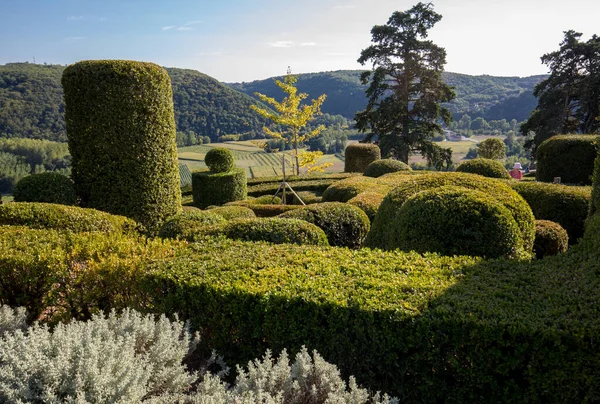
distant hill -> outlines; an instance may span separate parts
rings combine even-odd
[[[0,137],[19,137],[66,141],[63,93],[60,80],[65,67],[60,65],[40,65],[25,63],[13,63],[0,66]],[[221,135],[253,132],[258,133],[265,124],[265,120],[250,109],[250,105],[258,103],[252,97],[234,90],[211,77],[193,70],[166,68],[172,80],[176,127],[179,132],[191,131],[202,136],[209,136],[213,142]]]
[[[547,76],[534,76],[522,78],[516,77],[472,76],[463,74],[444,72],[443,79],[449,85],[454,87],[458,97],[446,105],[457,118],[466,113],[473,118],[481,116],[487,120],[492,119],[516,119],[520,121],[527,118],[537,103],[532,94],[533,87]],[[297,87],[303,92],[308,93],[310,99],[315,98],[322,94],[327,94],[327,99],[322,108],[324,113],[339,114],[351,120],[357,111],[364,109],[366,105],[365,86],[360,83],[360,75],[363,70],[341,70],[330,72],[299,74]],[[274,78],[252,82],[236,83],[228,84],[233,88],[253,96],[256,91],[272,97],[281,97],[281,92],[274,83]],[[522,94],[529,94],[528,98]]]

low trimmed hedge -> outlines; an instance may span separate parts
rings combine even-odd
[[[489,258],[505,258],[512,259],[529,257],[523,249],[523,242],[520,235],[520,230],[510,212],[501,202],[483,192],[456,186],[443,186],[437,188],[421,191],[406,200],[399,209],[393,224],[395,232],[387,242],[404,251],[435,252],[445,255],[468,255]]]
[[[366,191],[359,194],[347,202],[348,204],[356,206],[362,210],[366,213],[371,223],[372,223],[376,215],[380,205],[384,198],[384,195],[374,192]]]
[[[558,184],[535,182],[512,181],[508,184],[525,199],[530,206],[536,219],[553,221],[561,225],[568,232],[570,243],[573,244],[583,235],[584,229],[584,224],[586,219],[591,198],[591,188],[587,186],[570,186]]]
[[[225,220],[242,219],[249,219],[257,217],[251,209],[244,206],[223,206],[221,207],[209,207],[208,210],[210,212],[222,216]]]
[[[358,174],[354,173],[320,173],[314,172],[300,175],[292,175],[286,176],[286,181],[290,182],[303,181],[328,180],[339,180],[347,178]],[[247,183],[249,187],[254,185],[269,184],[275,184],[279,185],[283,180],[283,176],[271,176],[269,177],[262,177],[248,178]]]
[[[596,213],[600,212],[600,151],[595,160],[593,179],[592,184],[592,188],[591,199],[589,207],[589,212],[588,216],[591,218]]]
[[[381,159],[381,152],[379,146],[369,143],[353,143],[348,145],[345,150],[345,163],[344,172],[350,173],[353,172],[363,173],[369,165],[374,161]]]
[[[546,220],[536,220],[536,236],[533,249],[537,259],[541,259],[548,256],[551,256],[566,252],[569,244],[569,237],[565,229],[557,223]]]
[[[358,207],[344,203],[334,202],[328,202],[303,206],[299,209],[293,210],[282,214],[278,217],[300,219],[314,224],[323,230],[327,236],[330,245],[353,248],[357,248],[361,247],[370,228],[370,222],[366,214]]]
[[[483,175],[481,176],[492,178],[510,179],[510,176],[503,164],[498,161],[482,158],[477,158],[461,163],[456,169],[457,172],[462,172]]]
[[[361,193],[368,191],[377,193],[384,195],[393,189],[393,186],[385,184],[378,178],[362,176],[354,176],[340,181],[328,187],[323,193],[322,197],[324,202],[347,202]]]
[[[158,233],[158,237],[165,238],[193,241],[200,239],[206,235],[208,229],[212,229],[212,226],[226,224],[226,219],[221,215],[211,210],[202,211],[201,209],[196,211],[186,211],[167,220],[161,227]]]
[[[325,246],[329,245],[326,234],[320,228],[315,225],[299,219],[271,218],[253,218],[255,219],[240,220],[228,223],[219,231],[226,237],[233,240],[252,241],[261,241],[278,244],[290,243],[304,245],[318,245]]]
[[[194,205],[202,209],[212,205],[222,205],[228,202],[242,200],[246,199],[247,195],[246,177],[246,173],[244,169],[236,168],[227,172],[215,173],[208,171],[192,172],[192,184]]]
[[[114,215],[89,208],[37,202],[12,202],[0,205],[0,225],[25,226],[32,228],[43,229],[69,230],[75,232],[97,232],[135,234],[143,229],[140,225],[131,219],[122,216]]]
[[[15,202],[38,202],[53,203],[67,205],[77,205],[77,198],[73,182],[69,177],[58,173],[50,172],[44,172],[46,173],[34,174],[25,177],[16,183],[13,192],[13,197]]]
[[[322,202],[322,198],[318,192],[310,191],[298,191],[296,193],[306,205],[311,204],[320,203]],[[296,205],[301,205],[301,203],[294,194],[289,195],[288,203]]]
[[[296,192],[301,191],[306,191],[323,192],[331,185],[338,182],[338,179],[319,179],[317,180],[310,180],[288,181],[288,183]],[[248,195],[251,196],[258,197],[268,195],[274,195],[281,183],[274,183],[270,182],[268,183],[253,185],[248,187]]]
[[[381,160],[376,160],[369,164],[366,168],[363,175],[369,177],[379,177],[385,174],[402,171],[412,171],[411,167],[405,163],[398,160],[390,159],[379,159]]]
[[[561,182],[568,184],[590,185],[594,167],[594,161],[598,153],[598,141],[600,137],[595,135],[571,135],[559,135],[553,136],[540,144],[537,149],[536,154],[537,163],[536,168],[536,180],[543,182],[553,182],[554,177],[561,177]]]
[[[494,198],[507,207],[521,232],[522,246],[515,246],[520,250],[531,253],[535,236],[535,230],[534,217],[531,209],[524,199],[505,182],[497,179],[487,178],[474,174],[450,172],[436,172],[404,177],[392,191],[387,194],[380,206],[365,244],[370,248],[393,249],[398,247],[396,241],[399,237],[399,231],[397,226],[398,218],[398,211],[407,199],[421,191],[448,185],[458,186],[483,192]]]

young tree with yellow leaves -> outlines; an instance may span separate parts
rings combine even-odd
[[[292,74],[289,68],[287,74],[283,81],[279,80],[275,80],[275,84],[284,91],[287,95],[280,103],[273,98],[257,92],[255,94],[261,101],[272,106],[275,112],[253,105],[252,104],[251,109],[284,129],[280,132],[272,130],[267,127],[263,128],[266,134],[271,137],[277,139],[281,139],[293,146],[296,165],[296,174],[299,175],[299,145],[309,139],[318,135],[325,129],[325,125],[320,125],[312,131],[305,131],[306,124],[317,115],[321,114],[320,108],[326,97],[325,93],[309,103],[301,105],[302,101],[309,96],[305,93],[299,93],[296,87],[297,77]]]

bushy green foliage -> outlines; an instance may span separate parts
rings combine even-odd
[[[526,181],[512,181],[508,184],[525,199],[530,206],[536,219],[553,221],[561,225],[568,232],[570,243],[574,243],[583,235],[588,206],[591,200],[591,189],[587,186],[568,186],[559,184],[555,184]]]
[[[595,159],[594,168],[592,185],[591,200],[589,206],[589,213],[588,215],[590,218],[595,214],[600,211],[600,151]]]
[[[483,192],[494,198],[507,207],[520,230],[523,246],[514,246],[517,250],[531,252],[535,235],[534,217],[530,208],[523,198],[506,183],[500,180],[488,178],[477,175],[466,173],[446,172],[442,173],[429,173],[417,175],[404,176],[402,181],[398,182],[396,188],[387,194],[380,206],[365,244],[373,248],[391,249],[398,248],[394,241],[398,239],[399,235],[397,228],[398,212],[404,202],[412,196],[421,191],[447,185],[459,186]],[[389,176],[394,176],[399,174],[389,174],[379,179]]]
[[[374,161],[368,165],[363,174],[364,176],[371,177],[379,177],[385,174],[393,172],[404,171],[411,171],[412,169],[406,164],[398,160],[390,159],[380,159]]]
[[[223,224],[227,221],[223,216],[212,210],[203,211],[201,210],[189,210],[175,216],[167,220],[161,227],[157,235],[162,238],[183,239],[193,241],[205,235],[205,231],[212,226]]]
[[[19,202],[43,202],[67,205],[77,205],[77,198],[72,180],[64,175],[50,172],[45,173],[33,174],[23,178],[16,184],[13,193],[14,201]]]
[[[347,178],[357,174],[349,173],[328,173],[313,172],[311,173],[306,173],[298,176],[294,175],[286,176],[286,181],[291,182],[302,181],[327,180],[325,179],[334,180],[339,180]],[[266,184],[275,184],[279,185],[283,180],[282,176],[274,176],[270,177],[263,177],[249,178],[247,181],[248,186]]]
[[[301,191],[309,191],[322,192],[330,186],[338,181],[337,179],[319,179],[315,180],[309,180],[287,181],[296,192]],[[282,182],[275,183],[272,182],[248,186],[248,195],[257,197],[273,195],[278,189],[281,183]]]
[[[244,206],[223,206],[221,207],[209,207],[208,212],[216,214],[222,216],[225,220],[242,219],[246,219],[255,218],[256,216],[254,212],[251,209]]]
[[[205,162],[211,172],[216,173],[222,173],[230,171],[234,168],[234,158],[233,154],[230,149],[219,147],[217,148],[213,148],[206,153],[205,158]]]
[[[93,209],[38,202],[14,202],[0,205],[0,225],[26,226],[31,228],[46,229],[69,230],[75,232],[103,232],[132,234],[141,228],[132,220],[122,216],[113,215]]]
[[[317,192],[313,191],[297,191],[296,193],[306,205],[310,204],[321,203],[323,198]],[[294,194],[288,194],[288,203],[297,205],[301,205],[301,203],[298,199]]]
[[[486,158],[478,158],[462,162],[456,169],[457,172],[463,172],[482,175],[483,176],[493,178],[499,178],[510,179],[510,176],[503,164],[497,161]]]
[[[272,217],[277,216],[285,212],[302,208],[302,205],[292,205],[270,204],[261,204],[251,203],[254,201],[252,200],[245,203],[237,206],[244,206],[250,209],[254,212],[257,217]]]
[[[298,209],[283,213],[279,217],[288,218],[294,218],[304,220],[314,224],[323,230],[327,236],[330,245],[335,246],[340,246],[352,248],[357,248],[361,247],[370,228],[370,222],[366,214],[358,207],[344,203],[334,202],[323,203],[308,205]]]
[[[539,145],[536,152],[537,162],[536,177],[537,181],[548,182],[553,182],[554,177],[561,177],[561,182],[571,184],[590,185],[594,165],[594,161],[598,153],[597,142],[600,137],[589,135],[556,135],[546,140]]]
[[[151,233],[155,232],[165,219],[179,212],[181,203],[173,111],[173,98],[170,79],[166,71],[159,66],[151,63],[115,60],[83,61],[69,66],[65,69],[62,80],[64,90],[66,126],[72,160],[72,178],[82,206],[93,208],[130,217],[144,225]]]
[[[366,213],[369,218],[370,222],[372,223],[383,200],[384,195],[376,192],[369,191],[365,191],[360,193],[356,196],[348,201],[347,203],[358,207]]]
[[[519,229],[509,210],[502,203],[480,191],[454,186],[444,186],[422,191],[409,198],[398,210],[394,225],[396,238],[387,241],[403,251],[436,252],[445,255],[463,255],[480,256],[488,258],[521,258],[527,256],[523,250]]]
[[[0,236],[0,304],[26,307],[32,320],[38,319],[41,315],[47,321],[76,318],[87,319],[95,312],[112,308],[123,308],[143,300],[143,295],[135,290],[134,286],[147,266],[153,261],[173,255],[175,243],[166,243],[159,239],[142,242],[137,238],[111,233],[72,233],[58,230],[36,229],[13,226],[1,226]]]
[[[229,172],[215,173],[208,171],[196,172],[192,173],[193,202],[195,206],[203,209],[212,205],[222,205],[228,202],[242,200],[246,199],[247,195],[246,174],[245,170],[240,168],[235,168]]]
[[[362,176],[354,176],[337,182],[328,187],[322,195],[323,201],[328,202],[347,202],[361,193],[366,191],[375,192],[384,195],[388,193],[394,187],[389,184],[384,183],[380,180],[375,178]]]
[[[506,157],[506,145],[501,139],[497,138],[490,138],[480,142],[477,146],[477,152],[479,157],[486,159],[502,159]]]
[[[569,244],[569,237],[565,229],[557,223],[547,220],[536,220],[536,235],[533,250],[537,259],[538,259],[566,252]]]
[[[278,244],[287,243],[291,243],[303,245],[329,245],[327,237],[323,230],[315,225],[299,219],[273,218],[256,218],[250,219],[233,221],[224,225],[220,231],[225,237],[236,240],[251,241],[263,241]]]
[[[369,143],[354,143],[348,145],[345,150],[345,161],[344,172],[354,172],[363,173],[372,162],[381,158],[381,151],[377,145]]]

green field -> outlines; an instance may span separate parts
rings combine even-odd
[[[183,147],[178,149],[178,153],[179,163],[187,166],[191,172],[206,169],[206,165],[204,162],[205,155],[211,149],[217,147],[224,147],[230,150],[234,155],[236,167],[245,168],[248,178],[266,177],[271,176],[282,175],[281,158],[282,153],[267,153],[261,148],[257,146],[256,141],[234,141],[236,142],[213,143],[206,145],[202,145]],[[334,164],[325,171],[329,172],[342,172],[344,167],[344,161],[334,155],[326,155],[319,161],[322,163],[328,162]],[[288,173],[291,173],[291,169],[287,168]]]

